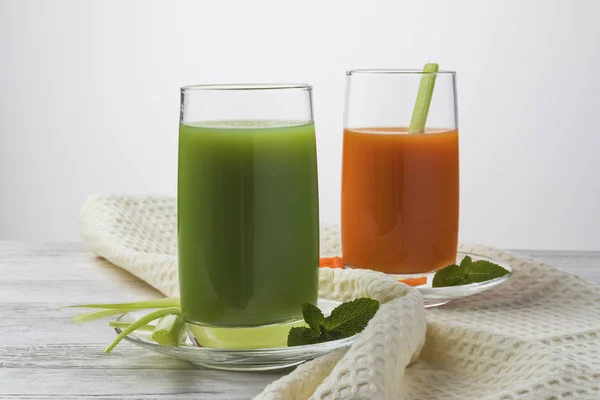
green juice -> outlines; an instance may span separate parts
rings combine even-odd
[[[301,318],[301,302],[316,304],[318,284],[319,238],[317,171],[314,123],[298,124],[287,121],[221,121],[180,124],[179,139],[178,202],[179,277],[182,310],[185,320],[198,325],[217,327],[247,327],[288,322]]]

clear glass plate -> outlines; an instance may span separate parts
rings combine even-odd
[[[389,274],[400,280],[409,278],[427,277],[427,283],[415,288],[420,291],[424,298],[425,307],[430,308],[440,306],[449,302],[449,301],[469,296],[485,291],[506,281],[512,276],[513,271],[509,264],[503,260],[495,259],[472,253],[458,251],[456,263],[460,263],[464,257],[468,256],[475,260],[486,260],[499,265],[510,272],[505,276],[484,282],[458,286],[434,288],[432,286],[432,282],[435,272],[427,273],[405,274]],[[341,252],[338,252],[322,255],[323,257],[340,256]],[[347,266],[345,268],[352,268]]]
[[[334,350],[350,346],[361,334],[340,340],[304,346],[249,349],[230,349],[198,347],[188,338],[185,343],[176,348],[162,346],[151,340],[151,332],[137,331],[125,337],[129,342],[155,352],[183,360],[200,367],[223,370],[236,371],[259,371],[272,370],[291,367],[326,354]],[[458,264],[467,254],[474,260],[485,260],[493,262],[508,270],[509,274],[486,282],[457,286],[438,288],[432,288],[431,284],[434,273],[406,275],[395,275],[398,279],[413,277],[428,276],[427,284],[417,287],[424,297],[425,308],[429,308],[442,305],[452,300],[473,295],[482,292],[498,285],[509,279],[512,274],[512,270],[509,264],[501,260],[486,257],[471,253],[459,252],[457,256]],[[340,302],[324,299],[318,299],[318,306],[327,316]],[[136,320],[135,314],[127,313],[119,317],[117,321],[130,323]],[[121,333],[121,329],[115,328],[117,334]]]
[[[224,349],[218,348],[196,347],[189,338],[179,347],[167,347],[159,345],[151,339],[151,332],[137,331],[125,337],[129,342],[155,352],[183,360],[200,367],[223,370],[236,371],[259,371],[272,370],[290,367],[326,354],[334,350],[350,346],[360,334],[348,338],[322,343],[301,346],[253,349]],[[324,299],[318,299],[318,306],[326,316],[341,302]],[[134,315],[127,313],[119,317],[117,321],[130,323],[136,320]],[[121,333],[121,328],[115,328],[117,334]]]
[[[507,275],[484,282],[465,285],[445,287],[433,288],[431,284],[433,279],[434,273],[403,275],[394,275],[397,279],[402,279],[426,276],[428,282],[424,285],[416,287],[423,295],[426,308],[436,307],[447,303],[452,300],[473,295],[485,291],[506,281],[512,276],[512,269],[508,263],[502,260],[490,258],[472,253],[462,252],[458,252],[457,257],[457,265],[461,262],[463,258],[467,256],[471,257],[473,261],[484,260],[492,262],[501,266],[510,272]]]

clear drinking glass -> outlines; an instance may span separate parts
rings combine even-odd
[[[344,263],[349,267],[371,269],[391,274],[413,274],[433,271],[455,262],[457,253],[459,210],[459,147],[455,73],[451,71],[427,73],[417,70],[354,70],[347,73],[344,131],[342,187],[342,246]],[[409,133],[409,126],[422,77],[434,75],[435,83],[426,125],[423,133]]]
[[[200,85],[181,88],[181,112],[179,133],[178,218],[179,276],[182,312],[186,323],[201,327],[215,327],[229,342],[222,345],[230,347],[253,347],[246,335],[229,335],[221,328],[243,328],[292,323],[302,319],[301,303],[317,303],[319,239],[317,172],[315,133],[312,114],[311,87],[306,85],[266,84],[245,84],[241,85]]]

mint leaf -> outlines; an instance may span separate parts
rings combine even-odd
[[[497,264],[484,260],[472,261],[471,257],[466,256],[459,265],[453,264],[443,268],[436,273],[432,281],[432,287],[442,287],[455,286],[488,281],[500,277],[504,276],[510,272]]]
[[[343,303],[337,307],[332,311],[331,315],[326,318],[322,327],[325,332],[332,336],[348,337],[360,332],[367,326],[368,322],[375,314],[379,307],[379,302],[369,298],[359,298],[352,301]]]
[[[316,306],[312,304],[308,303],[304,303],[301,305],[303,317],[305,321],[310,327],[313,331],[320,335],[321,332],[320,326],[324,324],[325,318],[321,310]]]
[[[328,331],[324,329],[320,335],[320,337],[324,342],[329,341],[338,340],[346,337],[353,336],[351,335],[344,335],[342,332],[338,331]]]
[[[461,285],[466,284],[466,275],[464,270],[460,265],[453,264],[443,268],[435,273],[432,282],[432,287],[444,287]]]
[[[287,345],[291,347],[292,346],[296,346],[309,344],[320,343],[326,340],[321,339],[320,335],[311,329],[304,327],[292,327],[288,335]]]
[[[462,271],[466,270],[467,267],[472,264],[472,259],[470,256],[466,256],[461,260],[460,267],[464,270]]]
[[[375,300],[367,298],[360,298],[352,301],[343,303],[334,309],[329,317],[325,317],[319,308],[309,303],[305,303],[301,304],[304,320],[310,327],[295,327],[290,330],[287,342],[288,346],[297,346],[324,342],[336,340],[352,336],[360,332],[367,326],[368,322],[375,314],[379,307],[379,302]]]
[[[493,279],[501,277],[507,275],[509,271],[498,265],[489,261],[483,260],[479,260],[472,263],[468,266],[466,270],[467,276],[467,280],[471,283],[484,282]]]

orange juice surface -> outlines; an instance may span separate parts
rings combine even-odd
[[[454,130],[429,130],[425,133],[408,133],[406,128],[368,128],[364,129],[348,129],[344,130],[342,189],[342,243],[344,263],[350,267],[371,269],[393,274],[403,274],[433,271],[456,261],[458,234],[459,190],[459,159],[458,132]]]

